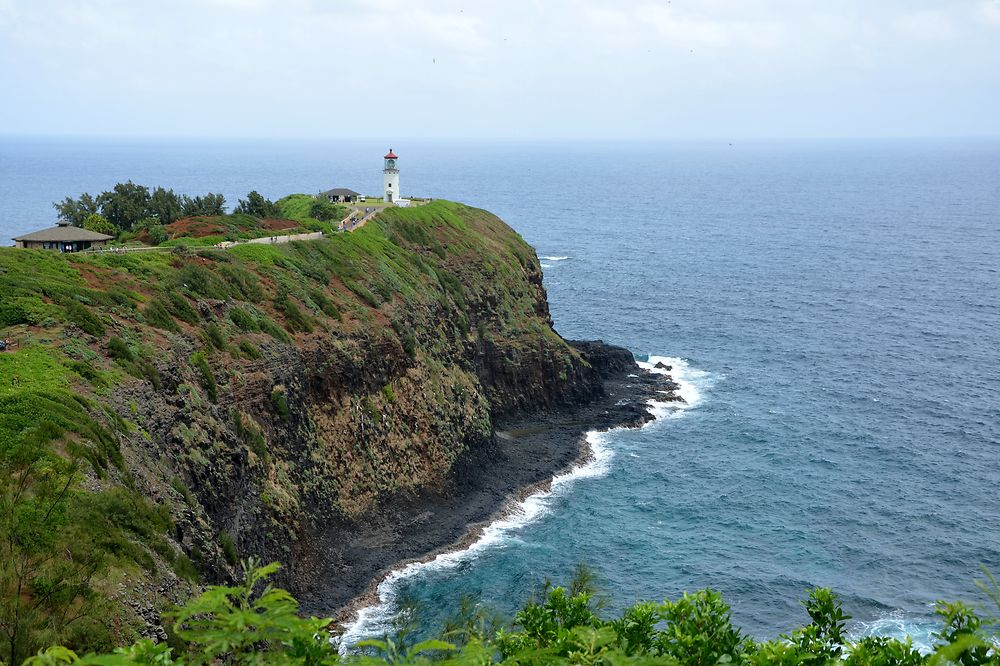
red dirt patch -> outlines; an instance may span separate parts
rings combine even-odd
[[[169,239],[183,237],[200,238],[208,236],[225,236],[234,225],[239,231],[251,232],[256,231],[277,231],[297,228],[301,226],[297,221],[286,219],[268,219],[260,220],[256,226],[235,224],[232,219],[225,217],[189,217],[177,220],[171,224],[164,226]]]
[[[300,226],[300,223],[292,220],[277,218],[273,218],[269,219],[261,219],[261,228],[271,230],[280,230],[296,228]]]

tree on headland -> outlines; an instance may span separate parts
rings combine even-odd
[[[150,206],[151,197],[148,187],[129,182],[116,184],[112,191],[102,193],[97,200],[100,206],[100,211],[103,216],[116,227],[124,231],[131,231],[139,221],[146,217]]]
[[[100,207],[98,202],[93,196],[88,193],[83,193],[77,200],[67,196],[62,202],[52,203],[58,214],[58,219],[69,222],[75,226],[81,227],[88,216],[93,215],[98,213]]]
[[[171,223],[178,219],[182,216],[182,203],[181,198],[176,195],[172,189],[168,190],[161,187],[157,187],[152,191],[147,211],[147,217],[155,218],[160,225],[166,225]]]
[[[105,218],[96,212],[87,216],[82,225],[83,228],[89,230],[113,236],[117,235],[118,230]]]
[[[202,216],[200,217],[220,216],[225,215],[225,197],[221,194],[210,193],[203,196],[190,197],[186,195],[182,195],[181,202],[183,216],[189,217]]]
[[[131,231],[157,224],[167,225],[183,217],[200,216],[225,216],[225,197],[221,194],[209,192],[203,196],[178,195],[173,190],[161,187],[149,188],[129,181],[125,183],[117,183],[112,190],[103,192],[96,197],[84,192],[77,200],[67,196],[63,201],[53,203],[59,218],[76,226],[84,226],[87,219],[93,216],[98,216],[115,230],[109,232],[106,227],[93,230],[114,235],[122,231]]]
[[[318,220],[325,221],[330,221],[334,220],[339,221],[346,215],[347,211],[346,207],[337,205],[324,201],[315,201],[310,205],[309,212],[309,216]]]
[[[240,199],[233,213],[250,215],[259,218],[274,218],[280,216],[280,210],[277,205],[256,191],[252,191],[248,193],[246,200]]]

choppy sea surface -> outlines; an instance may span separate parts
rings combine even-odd
[[[498,213],[539,250],[556,327],[568,338],[599,338],[631,348],[642,361],[670,363],[690,402],[682,409],[661,408],[658,420],[641,429],[590,435],[596,458],[524,503],[521,512],[490,528],[472,549],[397,573],[382,586],[383,604],[367,611],[350,638],[392,631],[392,616],[414,603],[421,632],[434,633],[467,596],[502,614],[516,610],[544,580],[566,581],[580,561],[592,567],[612,612],[641,599],[660,600],[710,585],[724,592],[737,624],[756,637],[773,637],[806,621],[800,602],[814,585],[832,586],[845,600],[854,634],[908,632],[927,645],[936,598],[979,600],[973,582],[981,565],[1000,570],[1000,141],[923,141],[652,143],[396,143],[403,193],[461,200]],[[0,138],[0,239],[46,225],[52,220],[51,202],[83,191],[98,192],[125,178],[191,193],[223,191],[231,203],[252,188],[272,197],[339,186],[377,193],[385,144],[354,142],[162,142]]]

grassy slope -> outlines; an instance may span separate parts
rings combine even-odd
[[[159,392],[162,361],[174,349],[195,349],[182,373],[198,378],[196,385],[179,387],[214,402],[218,388],[240,364],[260,357],[261,349],[276,344],[301,344],[307,339],[363,333],[394,339],[413,356],[446,373],[455,349],[483,334],[571,352],[537,315],[537,293],[529,284],[541,275],[532,249],[515,233],[487,213],[446,201],[418,208],[388,210],[360,231],[323,240],[274,246],[243,245],[226,252],[191,254],[63,255],[41,251],[0,249],[0,336],[18,341],[17,351],[0,354],[0,473],[7,477],[19,469],[58,469],[68,476],[78,460],[66,516],[61,525],[47,525],[45,529],[91,543],[103,554],[98,579],[111,579],[113,571],[149,569],[166,562],[181,576],[191,576],[191,561],[163,540],[170,531],[171,518],[154,509],[137,491],[118,447],[123,435],[142,431],[142,424],[110,399],[119,386],[135,384]],[[201,304],[227,302],[230,316],[223,318]],[[434,313],[450,313],[445,328],[430,326]],[[98,515],[83,508],[97,504],[115,506]],[[352,495],[370,502],[379,488]],[[63,540],[37,546],[43,556]],[[488,307],[472,312],[474,302]],[[384,403],[394,400],[389,387]],[[69,634],[52,629],[64,641]],[[22,529],[7,522],[6,531]]]
[[[316,231],[323,231],[329,233],[336,230],[337,223],[347,216],[348,210],[347,206],[337,205],[332,209],[338,211],[332,220],[322,221],[311,217],[311,208],[317,200],[315,196],[304,194],[291,194],[275,202],[284,217],[300,222],[308,229]]]

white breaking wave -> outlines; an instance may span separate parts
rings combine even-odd
[[[540,258],[549,261],[561,261],[566,260],[570,258],[569,256],[543,256]]]
[[[549,268],[553,266],[551,264],[547,264],[543,262],[540,262],[540,267],[543,268]]]
[[[591,431],[585,435],[591,451],[591,457],[585,462],[564,473],[553,477],[549,489],[536,492],[517,502],[506,516],[485,527],[477,540],[464,549],[439,554],[431,560],[411,563],[389,573],[377,586],[378,604],[360,609],[355,622],[340,636],[340,653],[345,654],[359,641],[391,632],[396,598],[401,582],[429,571],[437,571],[454,568],[465,562],[476,558],[484,551],[512,538],[511,533],[537,520],[550,511],[549,506],[552,497],[563,492],[576,480],[604,476],[609,470],[613,452],[606,444],[606,432]]]
[[[893,610],[874,620],[867,622],[858,622],[848,631],[847,638],[851,641],[856,641],[869,636],[884,636],[904,640],[908,637],[912,640],[913,647],[923,654],[931,654],[935,641],[933,633],[940,630],[942,625],[927,619],[919,619],[905,616],[901,610]]]
[[[586,436],[591,455],[588,460],[564,473],[552,477],[549,489],[536,492],[517,502],[506,515],[485,527],[477,540],[464,549],[442,553],[427,561],[413,562],[389,573],[377,586],[378,603],[359,610],[356,619],[339,638],[340,654],[348,654],[352,646],[365,639],[384,635],[392,632],[397,596],[402,582],[429,572],[451,569],[476,558],[482,553],[513,539],[513,533],[536,521],[551,511],[550,506],[552,498],[566,492],[577,480],[604,477],[609,471],[614,452],[608,444],[608,435],[621,427],[606,432],[590,431]],[[638,362],[639,366],[658,374],[669,374],[680,386],[678,392],[686,402],[660,403],[650,400],[651,411],[656,419],[677,418],[703,399],[697,385],[707,378],[710,374],[689,367],[683,359],[669,357],[651,356],[647,362]],[[657,361],[672,366],[672,371],[654,368]],[[643,427],[656,423],[655,419],[647,423]]]
[[[710,373],[690,367],[686,360],[674,357],[654,356],[649,356],[647,361],[637,361],[639,366],[655,374],[669,375],[679,386],[677,393],[685,402],[659,402],[652,400],[648,402],[650,410],[657,419],[679,418],[687,410],[695,406],[702,401],[702,388],[706,388],[713,378]],[[670,370],[654,367],[659,363],[671,367]]]

